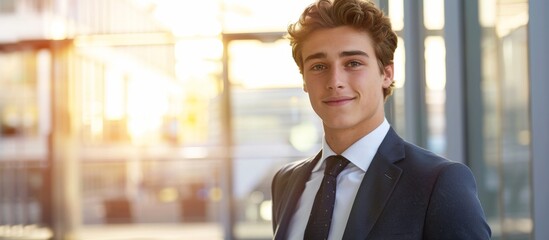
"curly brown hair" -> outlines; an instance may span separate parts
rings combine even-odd
[[[291,44],[293,57],[301,73],[303,73],[303,61],[301,51],[302,51],[303,43],[312,32],[320,29],[333,28],[341,26],[350,26],[356,29],[369,33],[373,41],[376,58],[381,72],[383,72],[384,67],[393,64],[394,53],[397,46],[397,35],[392,29],[389,18],[372,2],[365,0],[320,0],[310,5],[305,9],[297,22],[288,26],[288,38]],[[383,90],[385,98],[392,94],[394,86],[394,81],[389,87]]]

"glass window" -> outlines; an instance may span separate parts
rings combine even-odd
[[[444,154],[445,148],[445,102],[446,97],[445,92],[446,75],[445,66],[446,59],[445,52],[445,45],[444,38],[440,36],[429,36],[425,38],[425,62],[426,94],[425,98],[427,107],[428,121],[428,129],[429,133],[427,141],[427,147],[434,152],[441,154]]]
[[[395,49],[394,62],[395,69],[394,75],[395,87],[393,93],[391,97],[393,104],[393,112],[392,127],[394,127],[396,131],[400,133],[404,133],[406,124],[405,105],[405,91],[404,87],[406,79],[405,78],[405,43],[404,38],[398,37],[398,43],[396,51]]]
[[[425,97],[427,120],[427,138],[426,140],[427,148],[436,153],[444,155],[446,150],[446,143],[445,139],[446,129],[445,108],[446,96],[445,92],[446,76],[446,49],[445,42],[442,31],[444,27],[444,0],[424,0],[423,7],[423,14],[424,24],[426,31],[426,35],[424,41],[425,77]]]
[[[265,5],[265,2],[252,0],[224,0],[222,4],[223,8],[222,18],[223,30],[225,32],[260,32],[281,31],[285,31],[288,23],[296,21],[301,12],[306,6],[313,1],[307,0],[277,0]]]
[[[529,97],[527,29],[528,17],[528,0],[511,1],[493,0],[491,1],[479,1],[479,17],[482,30],[482,88],[484,115],[484,130],[483,135],[485,147],[484,158],[485,169],[482,169],[485,181],[480,184],[479,192],[486,212],[494,233],[494,239],[529,239],[532,229],[531,211],[530,172],[529,167],[530,157]]]
[[[424,16],[423,14],[425,28],[429,30],[432,30],[443,29],[444,25],[444,0],[423,0],[423,6]]]
[[[404,4],[403,0],[389,0],[388,5],[389,3],[389,10],[388,14],[391,20],[392,27],[394,31],[402,31],[404,27]]]
[[[229,79],[231,83],[231,103],[234,158],[234,195],[238,208],[235,233],[238,238],[267,238],[272,237],[270,200],[270,184],[275,172],[280,164],[314,155],[320,148],[322,129],[320,121],[310,106],[309,100],[302,88],[302,79],[298,69],[291,57],[291,50],[288,40],[281,40],[271,42],[263,42],[256,40],[235,40],[230,42],[228,46],[229,58]],[[250,226],[254,226],[255,231],[250,231]]]
[[[405,78],[405,40],[402,38],[404,25],[404,4],[403,0],[389,0],[389,17],[390,17],[393,29],[398,34],[398,44],[394,56],[394,77],[395,87],[393,91],[393,95],[388,99],[388,103],[386,105],[386,115],[392,126],[397,132],[404,134],[406,125],[405,102],[405,91],[404,87],[406,79]]]
[[[51,153],[48,138],[51,133],[51,97],[50,99],[51,54],[50,50],[38,50],[26,45],[24,51],[0,51],[0,214],[0,239],[7,239],[31,237],[35,233],[39,233],[46,238],[51,238],[50,224],[47,220],[50,207],[45,200],[50,196],[50,189],[49,173],[50,165],[48,159]],[[0,49],[6,49],[2,44],[0,44]]]

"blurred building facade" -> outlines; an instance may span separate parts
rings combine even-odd
[[[318,151],[322,136],[321,123],[309,106],[308,97],[301,89],[301,77],[291,58],[290,46],[283,36],[288,23],[295,20],[310,1],[282,1],[218,0],[196,1],[161,0],[0,0],[0,179],[0,239],[23,239],[32,236],[38,239],[99,239],[113,229],[123,233],[119,239],[128,239],[153,225],[150,238],[162,239],[162,226],[179,229],[182,236],[195,229],[203,229],[203,239],[270,239],[270,181],[275,171],[284,163],[313,155]],[[531,38],[548,39],[547,29],[535,21],[548,21],[538,14],[549,8],[542,0],[417,0],[377,0],[378,4],[388,13],[399,36],[399,45],[395,59],[397,89],[386,105],[387,119],[397,131],[408,140],[471,167],[477,179],[479,196],[493,231],[493,239],[543,239],[549,235],[541,226],[549,221],[545,216],[532,214],[548,208],[539,201],[547,198],[547,190],[536,187],[549,179],[535,171],[544,153],[538,146],[548,143],[536,132],[547,132],[547,127],[536,123],[548,118],[542,94],[533,90],[549,90],[534,58],[548,49]]]

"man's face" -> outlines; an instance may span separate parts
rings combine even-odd
[[[304,90],[308,93],[312,107],[323,121],[325,134],[351,131],[355,132],[368,133],[380,124],[384,118],[384,98],[382,89],[390,86],[393,76],[393,65],[387,66],[381,73],[373,47],[373,42],[369,34],[346,26],[319,30],[312,33],[303,44],[302,52],[303,66]]]

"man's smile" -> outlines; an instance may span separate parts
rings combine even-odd
[[[356,97],[341,96],[337,97],[329,97],[321,101],[329,106],[338,106],[343,105],[352,101],[356,99]]]

